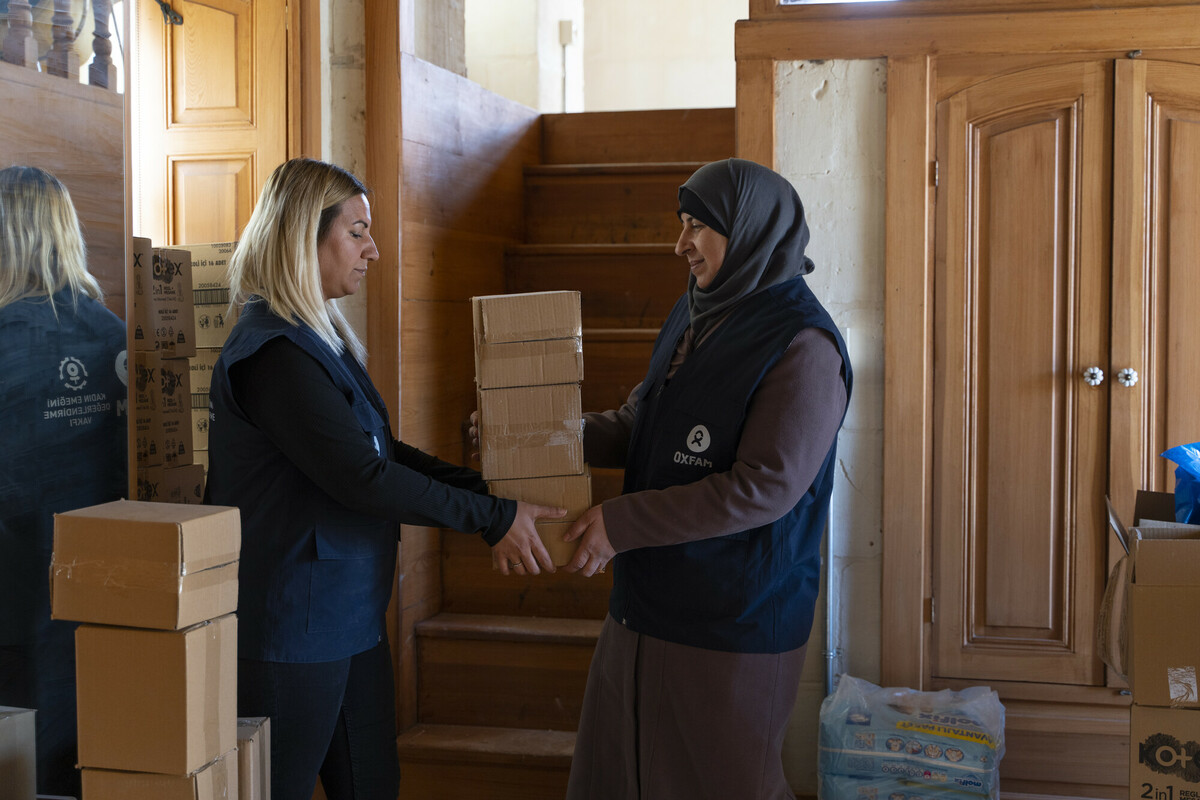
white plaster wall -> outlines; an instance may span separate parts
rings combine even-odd
[[[839,441],[838,466],[830,521],[832,565],[840,588],[837,594],[840,612],[832,623],[840,647],[834,652],[836,671],[878,682],[880,667],[883,347],[886,60],[778,63],[776,73],[776,169],[794,184],[804,204],[811,232],[808,253],[817,266],[807,279],[845,337],[854,374],[853,393]],[[819,620],[810,639],[807,664],[785,744],[785,768],[794,790],[816,793],[817,729],[821,702],[825,695],[825,629]],[[825,603],[824,585],[819,603]]]
[[[736,99],[736,69],[734,53],[734,23],[748,17],[748,0],[584,0],[587,43],[584,55],[585,111],[733,107]]]
[[[469,0],[466,6],[466,73],[468,78],[495,93],[545,113],[583,110],[584,0]],[[559,21],[572,23],[572,42],[565,47],[560,42]]]

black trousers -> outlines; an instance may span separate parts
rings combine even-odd
[[[271,791],[273,800],[311,800],[318,775],[328,800],[395,800],[400,785],[396,740],[394,686],[390,651],[386,639],[372,649],[340,661],[304,663],[265,662],[239,658],[238,681],[238,716],[270,716],[271,764]]]

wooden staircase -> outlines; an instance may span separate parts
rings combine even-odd
[[[588,667],[607,606],[611,574],[587,579],[562,572],[530,578],[504,577],[492,569],[489,553],[467,537],[451,533],[441,537],[441,612],[416,625],[418,724],[400,735],[401,800],[540,800],[561,800],[564,794]],[[581,394],[585,411],[618,407],[643,377],[656,332],[686,284],[687,270],[673,249],[680,225],[674,215],[677,188],[700,164],[732,155],[734,146],[733,109],[692,110],[548,115],[542,117],[542,163],[525,168],[525,244],[508,249],[505,259],[505,285],[508,292],[574,289],[581,292],[585,373]],[[621,470],[593,470],[593,495],[597,503],[620,492]]]

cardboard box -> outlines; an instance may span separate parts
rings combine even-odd
[[[579,545],[579,541],[565,542],[562,536],[571,528],[571,523],[540,523],[536,524],[536,530],[556,567],[561,567],[567,564],[575,554]]]
[[[164,358],[160,360],[159,375],[160,398],[159,403],[163,439],[162,462],[165,467],[175,467],[191,464],[193,448],[192,427],[192,397],[190,387],[190,364],[188,358]]]
[[[579,382],[583,380],[583,364],[582,341],[579,337],[526,342],[483,343],[476,350],[476,378],[479,389],[515,387]]]
[[[193,462],[195,464],[195,451],[208,450],[208,432],[210,420],[209,399],[213,371],[220,353],[219,349],[198,349],[195,356],[189,358],[191,399]]]
[[[1174,523],[1174,499],[1171,493],[1138,491],[1134,511],[1135,526],[1127,529],[1109,505],[1109,524],[1128,550],[1123,571],[1119,563],[1112,578],[1127,581],[1124,587],[1107,586],[1101,617],[1101,630],[1119,631],[1119,624],[1128,625],[1122,655],[1135,703],[1144,706],[1200,707],[1200,690],[1196,673],[1200,666],[1200,640],[1180,634],[1200,612],[1200,527]],[[1111,601],[1115,607],[1109,610],[1110,596],[1126,595],[1128,602]]]
[[[480,455],[483,476],[487,481],[559,475],[576,475],[584,473],[580,388],[575,383],[544,386],[485,390],[480,393]]]
[[[132,399],[133,411],[132,416],[135,429],[135,445],[137,467],[148,467],[162,464],[164,443],[161,409],[161,357],[155,352],[136,352],[134,356]]]
[[[33,798],[35,793],[36,769],[35,736],[35,710],[0,706],[0,784],[6,797],[23,798]]]
[[[236,748],[236,688],[237,636],[236,617],[231,614],[177,632],[81,624],[76,631],[79,761],[82,767],[186,776]]]
[[[1200,797],[1200,711],[1195,710],[1146,707],[1135,703],[1131,708],[1129,800],[1195,800]]]
[[[240,800],[270,800],[270,721],[268,717],[245,717],[238,719],[237,733],[238,747],[238,787]]]
[[[239,796],[240,764],[235,751],[230,751],[191,774],[183,776],[86,768],[82,770],[82,785],[84,797],[88,800],[238,800]],[[246,795],[240,795],[245,800]]]
[[[218,348],[223,345],[237,318],[237,309],[230,307],[230,287],[228,273],[228,264],[237,242],[223,243],[194,244],[182,246],[191,254],[193,302],[193,314],[195,322],[195,344],[197,348]]]
[[[190,253],[183,249],[157,247],[153,248],[148,312],[150,329],[145,333],[153,343],[153,348],[138,348],[155,350],[165,357],[174,358],[189,357],[195,353],[195,330]]]
[[[496,343],[570,338],[581,338],[582,330],[579,291],[553,291],[545,292],[481,296],[473,297],[472,302],[476,346]]]
[[[542,505],[566,508],[568,513],[563,519],[551,522],[538,522],[539,525],[573,522],[592,506],[591,477],[585,466],[584,474],[488,481],[489,491],[495,496]]]
[[[157,465],[156,466],[138,467],[136,477],[136,497],[138,501],[154,503],[167,501],[167,488],[165,484],[164,467]]]
[[[174,503],[197,505],[203,502],[205,483],[205,467],[198,464],[190,464],[181,467],[167,468],[163,469],[163,484],[165,491],[165,502]]]
[[[132,317],[134,350],[141,352],[156,350],[152,314],[153,254],[152,241],[147,237],[131,237],[129,273],[132,279],[132,287],[128,290],[132,293],[133,307]]]
[[[237,508],[121,500],[55,515],[50,584],[52,618],[175,631],[231,612],[237,608],[237,581],[240,546],[240,516]]]
[[[1195,621],[1200,615],[1200,585],[1143,585],[1135,581],[1131,591],[1131,603],[1129,676],[1134,702],[1144,706],[1164,706],[1176,708],[1200,708],[1200,637],[1194,634]]]

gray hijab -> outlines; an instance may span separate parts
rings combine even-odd
[[[708,328],[739,302],[769,287],[811,272],[814,264],[805,254],[809,233],[801,201],[791,184],[776,172],[754,162],[742,159],[727,159],[707,164],[699,169],[679,188],[693,193],[728,234],[726,255],[718,273],[707,289],[698,289],[694,276],[689,276],[688,297],[691,322],[696,342],[700,340]]]

